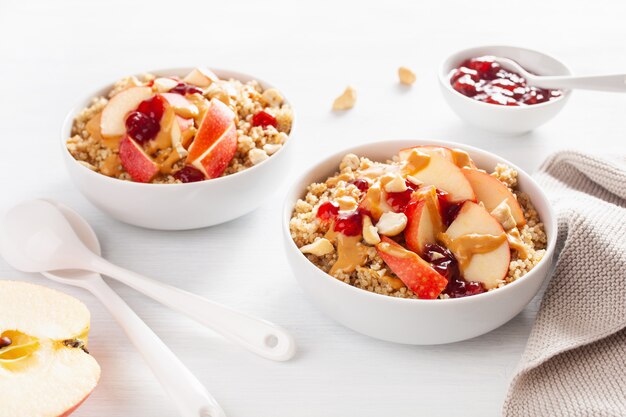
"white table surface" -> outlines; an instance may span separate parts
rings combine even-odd
[[[221,226],[189,232],[160,232],[134,228],[110,219],[87,202],[72,185],[59,158],[59,130],[66,112],[83,95],[125,74],[153,68],[204,64],[241,70],[272,81],[288,93],[300,118],[295,165],[291,175],[337,148],[384,138],[433,138],[459,141],[488,149],[533,172],[550,152],[567,147],[604,151],[624,150],[626,95],[576,92],[562,113],[542,128],[520,137],[504,138],[468,127],[448,109],[438,91],[436,68],[441,59],[456,49],[483,44],[517,44],[546,51],[564,59],[577,73],[626,71],[625,4],[581,1],[470,2],[404,1],[363,2],[317,1],[307,5],[289,1],[237,2],[186,1],[164,2],[0,1],[0,182],[2,211],[23,199],[43,196],[57,199],[80,211],[94,227],[101,240],[105,256],[113,262],[250,313],[272,320],[293,331],[300,351],[289,363],[272,363],[240,350],[192,321],[115,282],[111,284],[216,396],[229,416],[280,417],[321,416],[497,416],[511,376],[527,339],[538,305],[538,299],[506,325],[482,337],[451,345],[424,347],[398,345],[374,340],[345,329],[320,313],[298,288],[283,254],[279,216],[286,183],[258,211]],[[85,404],[74,414],[78,417],[171,416],[175,413],[162,389],[109,314],[89,293],[44,281],[43,277],[16,272],[0,259],[0,277],[32,281],[60,289],[85,301],[92,313],[91,351],[102,367],[101,383]],[[352,111],[338,115],[329,111],[333,99],[349,83],[358,88],[358,103]],[[396,70],[400,64],[413,67],[419,80],[410,90],[397,85]]]

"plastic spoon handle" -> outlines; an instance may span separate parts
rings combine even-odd
[[[123,283],[173,309],[186,315],[217,332],[232,341],[265,358],[278,361],[289,360],[295,354],[295,343],[291,335],[285,330],[280,327],[261,319],[241,313],[180,289],[152,280],[141,275],[124,269],[111,263],[100,257],[92,256],[89,262],[92,270],[114,278]]]
[[[102,279],[96,278],[83,285],[96,296],[107,308],[123,329],[133,344],[143,357],[165,390],[171,397],[181,416],[186,417],[225,417],[223,410],[201,383],[166,345],[162,341]]]
[[[565,76],[544,76],[528,77],[529,84],[539,87],[545,88],[572,89],[597,90],[601,91],[626,92],[626,74],[618,74],[614,75],[582,76],[579,77]]]

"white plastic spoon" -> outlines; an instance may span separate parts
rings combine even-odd
[[[566,90],[577,89],[619,92],[626,92],[626,74],[603,75],[587,76],[540,76],[530,73],[519,64],[512,60],[507,58],[495,57],[494,60],[500,64],[503,68],[517,73],[526,79],[529,85],[542,88],[555,89],[562,89]]]
[[[99,274],[80,270],[59,270],[52,273],[43,272],[43,275],[52,280],[65,284],[84,288],[96,296],[115,318],[135,347],[140,353],[164,389],[170,396],[181,416],[198,417],[225,417],[224,413],[219,405],[200,382],[163,342],[137,315],[104,281]],[[100,255],[100,246],[97,237],[87,222],[75,212],[62,204],[52,201],[48,201],[56,206],[69,223],[85,246],[96,254]]]
[[[112,277],[125,284],[175,310],[185,314],[229,339],[255,353],[268,359],[282,361],[290,359],[295,353],[295,341],[287,331],[267,321],[238,312],[196,295],[150,279],[112,264],[89,250],[81,241],[65,218],[55,206],[43,200],[32,200],[18,205],[7,212],[0,234],[0,251],[7,262],[17,269],[28,272],[45,272],[68,269],[77,269],[96,272]]]

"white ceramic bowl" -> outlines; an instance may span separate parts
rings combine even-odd
[[[570,75],[571,72],[567,66],[553,57],[537,51],[511,46],[482,46],[459,51],[444,60],[439,69],[439,80],[442,93],[448,104],[457,115],[467,122],[477,127],[497,133],[510,135],[519,134],[532,130],[554,117],[563,107],[569,98],[571,92],[567,91],[559,98],[543,103],[525,106],[503,106],[477,101],[462,94],[453,89],[450,83],[450,72],[467,59],[488,55],[509,58],[517,62],[526,69],[539,75]]]
[[[85,97],[66,117],[61,134],[61,145],[64,160],[71,178],[86,198],[98,208],[120,221],[145,228],[167,230],[180,230],[200,228],[227,222],[250,212],[257,208],[280,184],[285,178],[291,164],[291,150],[293,146],[295,126],[295,117],[293,123],[289,138],[281,149],[266,160],[257,165],[234,174],[210,180],[183,184],[148,184],[119,180],[92,171],[76,161],[66,147],[66,141],[70,136],[72,124],[76,114],[89,104],[93,97],[106,94],[113,85],[109,85]],[[225,70],[213,70],[222,79],[234,78],[243,81],[255,79],[265,88],[274,86],[249,75]],[[155,75],[184,77],[192,68],[176,68],[152,71]]]
[[[286,197],[283,213],[283,234],[287,257],[294,275],[304,291],[323,312],[340,323],[356,331],[375,338],[400,343],[423,345],[448,343],[468,339],[489,332],[510,320],[528,304],[538,291],[548,274],[555,245],[557,229],[556,218],[545,194],[530,176],[510,162],[488,152],[462,144],[429,140],[398,140],[371,143],[344,150],[325,159],[310,169],[296,181]],[[306,187],[313,182],[323,181],[337,170],[342,157],[349,152],[379,161],[387,160],[404,147],[432,144],[465,149],[481,169],[491,170],[499,163],[505,163],[518,170],[519,188],[529,195],[545,225],[548,241],[547,252],[543,259],[524,277],[496,290],[464,298],[436,300],[401,299],[369,292],[349,285],[321,271],[302,254],[290,236],[289,222],[296,201],[304,196]]]

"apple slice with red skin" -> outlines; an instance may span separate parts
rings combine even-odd
[[[216,99],[212,99],[201,123],[195,138],[189,148],[189,153],[187,157],[186,162],[199,170],[209,179],[220,177],[236,153],[237,145],[237,137],[235,123],[235,113],[227,106],[222,102]]]
[[[420,299],[434,299],[438,297],[448,284],[448,280],[433,269],[428,262],[415,253],[406,249],[391,239],[385,236],[381,236],[382,241],[376,245],[378,253],[394,274],[398,276],[410,290],[414,292]]]
[[[100,124],[101,134],[106,137],[112,137],[124,135],[126,130],[125,120],[129,113],[137,108],[140,103],[151,98],[154,94],[150,87],[132,87],[120,92],[111,98],[105,106],[101,115]]]
[[[505,200],[509,208],[518,228],[526,223],[523,211],[520,205],[515,197],[508,187],[496,178],[485,172],[471,169],[463,169],[462,171],[466,178],[470,183],[476,195],[477,200],[483,203],[487,211],[491,212],[501,203]]]
[[[405,211],[408,221],[404,232],[406,243],[409,249],[419,254],[424,254],[426,244],[434,244],[439,233],[443,231],[443,224],[440,212],[439,203],[436,188],[432,186],[428,186],[417,190],[412,194],[410,203]]]
[[[476,168],[476,167],[473,161],[466,152],[458,149],[453,149],[441,146],[416,146],[414,147],[402,149],[398,154],[401,159],[405,160],[412,149],[416,149],[427,154],[437,153],[460,168],[467,167],[472,168]]]
[[[468,235],[489,235],[503,238],[502,242],[494,249],[488,252],[474,253],[466,266],[460,264],[463,277],[466,281],[481,282],[486,289],[495,288],[508,274],[510,259],[510,248],[504,230],[498,221],[483,207],[473,202],[467,201],[463,205],[455,219],[444,233],[448,238],[453,240]],[[462,255],[459,251],[449,247],[457,259],[461,259]]]
[[[475,194],[469,182],[462,173],[461,169],[447,159],[438,152],[423,152],[429,159],[427,164],[419,169],[415,172],[408,172],[408,174],[420,181],[425,185],[432,185],[441,190],[447,192],[449,201],[454,203],[461,202],[468,200],[475,201]],[[411,149],[411,152],[422,152],[421,150]]]
[[[213,72],[206,68],[195,68],[188,74],[183,79],[184,82],[203,88],[210,86],[214,82],[218,81],[220,79]]]
[[[126,134],[119,143],[119,155],[122,165],[134,181],[145,183],[149,182],[156,176],[159,171],[158,165],[148,156],[140,145],[128,136]]]

